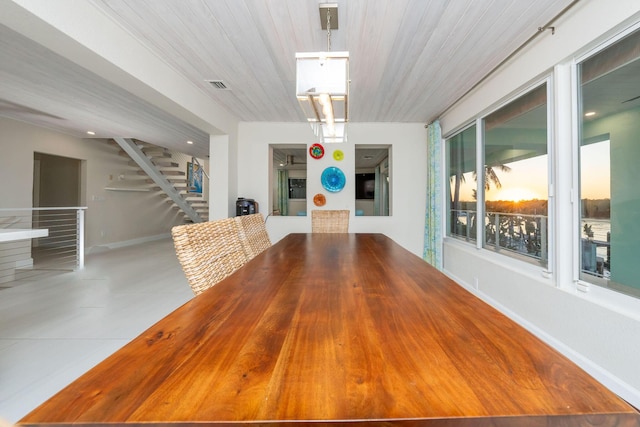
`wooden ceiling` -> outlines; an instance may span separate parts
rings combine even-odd
[[[572,0],[338,0],[339,29],[331,31],[331,51],[350,51],[350,116],[352,122],[410,122],[427,123],[436,118],[521,45],[569,5]],[[304,118],[295,98],[295,53],[327,50],[327,32],[320,27],[318,0],[89,0],[84,6],[105,16],[143,48],[185,79],[211,102],[241,121],[264,122],[303,122]],[[139,91],[128,84],[119,84],[123,79],[95,73],[80,65],[70,49],[51,50],[44,40],[35,40],[33,26],[61,27],[56,16],[38,12],[28,27],[16,21],[16,5],[8,0],[0,4],[0,114],[81,136],[92,126],[100,130],[100,137],[120,136],[137,138],[175,149],[199,156],[207,155],[210,130],[195,121],[184,120],[185,111],[174,111],[173,103],[161,101],[171,97],[171,88],[154,87],[160,101],[138,96],[153,85],[138,78]],[[224,90],[214,88],[208,80],[220,80],[228,87]],[[79,38],[56,28],[61,37]],[[117,39],[104,33],[104,44]],[[124,56],[132,46],[118,46]],[[188,139],[196,143],[186,148],[182,142]],[[102,29],[97,24],[93,31],[100,37]],[[113,66],[116,62],[109,58],[100,58]],[[45,9],[46,0],[33,8]]]

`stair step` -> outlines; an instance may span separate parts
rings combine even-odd
[[[169,152],[169,150],[163,147],[156,146],[150,145],[143,145],[138,147],[145,153],[154,152]]]
[[[150,143],[138,140],[134,140],[139,149],[143,149],[147,148],[164,149],[164,148]]]
[[[168,161],[161,159],[157,159],[159,160],[151,161],[158,167],[172,167],[177,168],[180,166],[179,163],[170,161]]]
[[[198,207],[208,207],[208,202],[206,201],[193,201],[185,200],[189,205],[195,208]],[[168,196],[166,202],[169,203],[174,203],[174,201],[170,198]]]
[[[138,148],[141,148],[146,146],[150,146],[152,145],[138,140],[133,140],[135,144]],[[106,141],[110,145],[116,146],[120,147],[120,146],[114,139],[110,139]]]
[[[175,185],[186,186],[188,183],[186,178],[165,177],[166,180]],[[150,178],[145,181],[148,183],[154,183],[154,181]]]
[[[170,167],[174,167],[176,168],[180,166],[179,163],[174,162],[165,160],[166,159],[162,158],[157,160],[153,160],[152,162],[155,166],[159,168]],[[139,167],[139,166],[135,161],[131,160],[128,163],[129,166]]]
[[[152,162],[157,159],[163,159],[170,158],[172,157],[172,153],[167,151],[161,151],[155,152],[145,152],[144,153],[148,158],[152,160]],[[117,153],[121,156],[126,157],[130,157],[128,153],[123,150],[121,150]]]
[[[146,174],[143,176],[137,175],[137,171],[136,174],[128,175],[122,174],[119,176],[114,176],[114,177],[113,181],[117,181],[126,182],[130,181],[139,183],[144,182],[145,182]],[[122,176],[122,178],[119,177]]]
[[[186,174],[185,172],[181,171],[166,171],[160,170],[160,173],[165,176],[185,176]],[[141,170],[136,173],[139,175],[148,175],[143,171]]]
[[[153,160],[158,159],[166,158],[170,158],[172,157],[172,153],[167,151],[143,151],[144,154],[153,161]]]
[[[133,138],[134,145],[140,149],[143,150],[169,150],[166,148],[162,147],[142,141],[134,139]],[[120,145],[113,139],[108,139],[107,142],[110,145],[116,146],[120,147]]]

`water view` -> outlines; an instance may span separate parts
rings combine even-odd
[[[593,218],[582,218],[581,224],[582,236],[583,238],[587,237],[584,232],[585,225],[590,226],[593,233],[592,240],[600,242],[607,242],[610,235],[611,227],[611,223],[609,219]],[[597,251],[598,257],[606,257],[606,247],[598,247]]]

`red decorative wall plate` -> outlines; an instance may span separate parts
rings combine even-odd
[[[315,159],[319,159],[323,157],[324,153],[324,149],[322,145],[316,143],[310,146],[309,151],[310,156],[314,158]]]

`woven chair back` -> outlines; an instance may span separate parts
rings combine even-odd
[[[246,254],[248,261],[261,253],[272,245],[266,229],[265,222],[261,213],[257,213],[255,214],[238,216],[234,218],[238,223],[240,239]]]
[[[195,295],[199,294],[230,275],[245,264],[248,260],[240,238],[238,222],[233,217],[219,220],[172,227],[172,235],[178,259],[190,285]]]
[[[311,210],[312,220],[312,233],[348,233],[349,219],[349,210]]]

